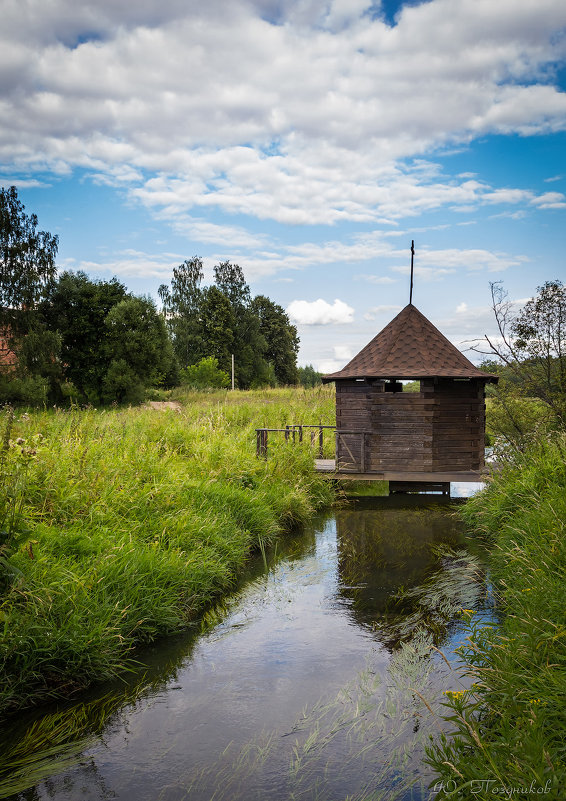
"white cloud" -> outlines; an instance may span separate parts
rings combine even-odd
[[[157,255],[153,255],[129,249],[124,251],[116,258],[109,261],[81,261],[77,263],[68,261],[65,265],[65,269],[80,270],[93,274],[106,273],[118,276],[141,278],[158,278],[167,281],[171,275],[173,268],[183,261],[184,255],[166,253]]]
[[[386,313],[396,313],[400,311],[402,307],[398,305],[380,305],[370,308],[364,315],[364,319],[370,321],[375,320],[377,317]],[[391,318],[395,315],[391,314]]]
[[[496,272],[503,271],[528,261],[526,256],[513,256],[503,253],[496,253],[483,249],[459,249],[453,248],[441,250],[423,249],[418,251],[415,257],[415,275],[421,277],[425,280],[433,280],[444,275],[462,270],[471,271],[487,270],[489,272]],[[405,274],[409,274],[409,267],[405,266],[391,268],[395,271]]]
[[[316,369],[323,374],[329,374],[337,371],[344,367],[344,363],[342,360],[332,359],[323,359],[318,361],[316,365]]]
[[[371,283],[380,285],[381,284],[385,285],[395,283],[397,279],[394,279],[388,276],[378,276],[366,274],[361,274],[354,276],[355,280],[362,280]]]
[[[559,209],[566,208],[566,198],[562,193],[554,192],[548,192],[532,199],[531,203],[541,209]]]
[[[335,299],[334,303],[330,304],[323,299],[319,299],[312,302],[301,300],[295,300],[290,303],[286,311],[291,321],[300,325],[316,325],[347,324],[353,322],[354,309],[339,299]]]
[[[337,345],[333,347],[335,359],[346,362],[351,360],[354,354],[349,346],[345,345]]]
[[[0,187],[6,188],[6,189],[14,185],[19,189],[34,188],[45,188],[50,186],[50,184],[34,178],[21,179],[13,177],[4,177],[0,176]]]
[[[132,198],[174,221],[216,210],[294,224],[334,224],[342,221],[385,222],[443,207],[474,208],[482,204],[531,204],[543,210],[563,207],[564,200],[512,187],[488,187],[468,172],[449,180],[422,155],[462,144],[489,132],[531,134],[566,129],[566,95],[552,84],[551,66],[565,55],[565,39],[556,33],[566,24],[566,5],[560,0],[458,0],[438,0],[402,8],[394,28],[365,14],[370,0],[291,0],[285,3],[265,0],[133,2],[122,0],[54,0],[39,5],[35,0],[4,0],[0,44],[0,160],[19,166],[23,180],[38,169],[60,174],[80,166],[98,180],[130,188]],[[201,228],[200,237],[217,235]]]

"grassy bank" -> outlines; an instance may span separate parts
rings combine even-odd
[[[314,475],[309,447],[286,445],[282,436],[272,435],[268,461],[255,457],[255,428],[290,423],[333,423],[333,393],[326,389],[251,392],[192,393],[180,397],[181,410],[156,411],[147,409],[47,411],[43,413],[4,415],[4,442],[1,453],[0,500],[3,536],[0,558],[0,715],[33,703],[61,696],[118,674],[134,655],[133,648],[188,625],[214,597],[230,588],[252,551],[261,548],[283,531],[308,519],[314,510],[331,501],[331,485]]]
[[[523,454],[516,453],[484,491],[469,501],[463,512],[474,532],[492,540],[492,575],[502,617],[500,627],[485,627],[469,615],[471,632],[468,644],[461,650],[476,681],[471,691],[452,695],[447,712],[456,729],[453,740],[439,740],[430,752],[431,762],[444,782],[445,790],[436,797],[485,799],[495,794],[511,796],[536,792],[550,799],[563,798],[566,781],[566,718],[565,714],[566,680],[566,607],[564,601],[566,554],[565,526],[566,516],[566,435],[555,435],[553,439],[541,439]]]

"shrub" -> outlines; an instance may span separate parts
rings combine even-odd
[[[216,389],[229,387],[230,379],[227,373],[219,368],[217,358],[211,356],[201,359],[198,363],[189,366],[181,371],[181,379],[183,384],[195,389]]]

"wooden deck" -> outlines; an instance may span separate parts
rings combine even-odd
[[[474,483],[484,481],[489,472],[489,468],[482,471],[471,471],[459,472],[455,471],[445,472],[395,472],[391,471],[377,472],[336,471],[336,464],[334,459],[315,459],[315,471],[330,479],[372,481],[426,482],[467,482]]]

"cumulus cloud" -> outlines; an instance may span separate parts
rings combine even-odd
[[[416,260],[415,274],[426,280],[433,280],[448,274],[463,270],[470,271],[485,270],[489,272],[499,272],[521,264],[528,260],[525,256],[513,256],[503,253],[496,253],[483,249],[453,249],[438,250],[423,249],[418,252]],[[409,274],[409,266],[400,266],[391,268],[398,273]]]
[[[0,42],[0,162],[14,163],[25,173],[40,169],[57,174],[80,166],[100,181],[128,187],[133,199],[172,219],[189,214],[197,218],[209,209],[296,224],[335,224],[343,221],[384,222],[442,207],[474,208],[482,204],[530,204],[544,210],[564,207],[560,193],[536,194],[523,189],[488,187],[468,173],[449,180],[422,157],[440,147],[461,145],[487,133],[542,133],[566,129],[566,94],[552,83],[552,66],[565,55],[565,38],[556,34],[566,23],[566,5],[560,0],[498,0],[497,4],[478,0],[438,0],[402,8],[392,27],[379,15],[368,15],[369,0],[328,0],[321,2],[263,0],[130,2],[126,0],[56,0],[40,5],[34,0],[4,0]]]
[[[286,311],[291,321],[300,325],[316,325],[347,324],[353,322],[354,309],[341,300],[335,299],[333,305],[322,299],[311,302],[303,300],[295,300],[290,303]]]
[[[396,279],[394,279],[388,276],[379,276],[368,274],[360,274],[353,277],[357,280],[366,281],[373,284],[384,285],[395,283]]]
[[[139,251],[128,249],[119,254],[117,258],[107,261],[88,261],[72,262],[68,261],[65,265],[65,269],[79,270],[94,274],[107,273],[118,276],[141,278],[159,278],[166,281],[170,276],[174,267],[183,261],[184,257],[180,254],[165,253],[156,255],[146,253]]]
[[[337,345],[333,347],[335,359],[342,361],[347,362],[352,359],[354,354],[349,346],[345,345]]]
[[[364,319],[370,321],[375,320],[379,316],[388,313],[393,317],[393,313],[396,313],[400,311],[402,307],[398,305],[379,305],[369,309],[364,315]]]

